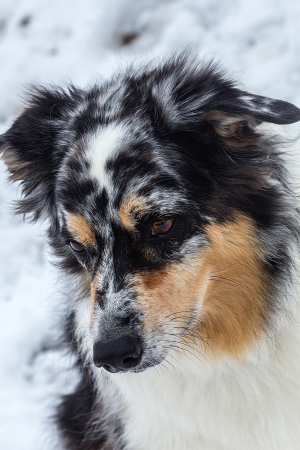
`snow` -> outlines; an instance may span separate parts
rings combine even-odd
[[[0,0],[0,132],[5,131],[22,109],[22,94],[26,86],[37,83],[53,83],[64,85],[70,81],[83,87],[98,79],[105,78],[128,61],[148,60],[166,55],[190,45],[205,57],[220,60],[231,76],[240,81],[241,86],[251,92],[290,101],[300,106],[300,2],[296,0],[151,0],[42,0]],[[48,447],[59,448],[53,443],[54,432],[49,420],[58,394],[68,392],[77,380],[71,368],[71,358],[57,350],[55,344],[58,333],[56,324],[62,295],[57,288],[57,274],[49,262],[42,226],[24,223],[21,218],[12,215],[12,204],[19,195],[19,188],[8,183],[1,164],[0,191],[0,282],[1,288],[0,309],[0,448],[7,450],[40,450]],[[293,129],[299,131],[299,126]]]

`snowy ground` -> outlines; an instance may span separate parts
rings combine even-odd
[[[240,81],[242,86],[253,92],[290,101],[300,106],[300,0],[67,0],[66,0],[0,0],[0,132],[5,130],[22,108],[21,97],[24,85],[36,82],[66,84],[70,80],[82,87],[109,74],[128,60],[146,59],[169,54],[189,44],[207,56],[221,60],[232,76]],[[12,216],[11,206],[18,194],[17,187],[9,185],[3,173],[0,178],[0,287],[0,448],[4,450],[44,450],[52,439],[47,417],[57,393],[66,392],[74,382],[74,375],[70,368],[70,360],[53,348],[55,313],[59,307],[56,275],[48,260],[41,226],[31,226]]]

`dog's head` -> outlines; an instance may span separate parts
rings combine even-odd
[[[249,94],[238,89],[212,65],[202,67],[180,56],[158,67],[135,72],[131,70],[87,91],[72,87],[68,90],[38,88],[34,91],[24,112],[0,139],[3,156],[13,180],[22,180],[24,197],[19,206],[19,212],[32,213],[34,219],[44,216],[50,221],[49,237],[64,269],[76,274],[88,291],[90,317],[87,324],[94,347],[94,363],[111,371],[139,370],[161,363],[174,348],[186,348],[193,342],[203,341],[215,352],[240,357],[267,328],[278,305],[278,288],[288,273],[290,264],[289,247],[296,228],[288,200],[289,192],[282,163],[274,141],[260,133],[258,125],[263,122],[287,124],[300,120],[300,110],[289,103]],[[77,305],[86,300],[77,297]]]

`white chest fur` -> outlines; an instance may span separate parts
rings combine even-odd
[[[126,435],[130,450],[284,450],[300,450],[300,324],[292,318],[276,345],[276,349],[262,355],[262,348],[256,360],[240,363],[228,360],[219,361],[213,365],[190,355],[179,360],[171,359],[161,367],[149,369],[142,373],[112,374],[111,379],[125,397],[128,410],[126,417]]]

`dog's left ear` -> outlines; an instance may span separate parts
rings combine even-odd
[[[233,147],[242,147],[251,144],[255,135],[255,127],[261,123],[265,122],[282,125],[294,123],[300,120],[300,109],[288,102],[250,94],[234,89],[231,96],[220,98],[220,100],[212,103],[211,110],[204,117],[204,121],[211,123],[217,133],[226,144]]]
[[[200,64],[194,56],[188,52],[184,52],[176,57],[169,60],[160,70],[155,72],[153,77],[152,96],[156,102],[155,109],[159,108],[166,121],[170,126],[179,131],[189,125],[195,124],[196,126],[206,118],[210,119],[212,115],[219,120],[232,123],[236,120],[251,120],[257,123],[266,122],[283,125],[300,121],[300,110],[295,106],[285,101],[278,100],[250,94],[239,89],[233,81],[228,78],[215,62]]]
[[[225,115],[231,116],[242,117],[253,119],[259,122],[267,122],[282,125],[294,123],[300,120],[300,109],[288,102],[246,93],[237,89],[233,89],[232,94],[217,101],[215,107]]]
[[[81,92],[72,87],[66,91],[54,88],[50,89],[36,88],[27,99],[27,107],[24,111],[16,120],[8,131],[0,137],[0,153],[10,173],[10,178],[14,181],[21,181],[23,197],[16,212],[25,214],[32,213],[32,219],[37,221],[41,216],[55,218],[55,186],[56,176],[62,160],[68,148],[69,133],[67,127],[69,112],[75,108],[80,98]]]

